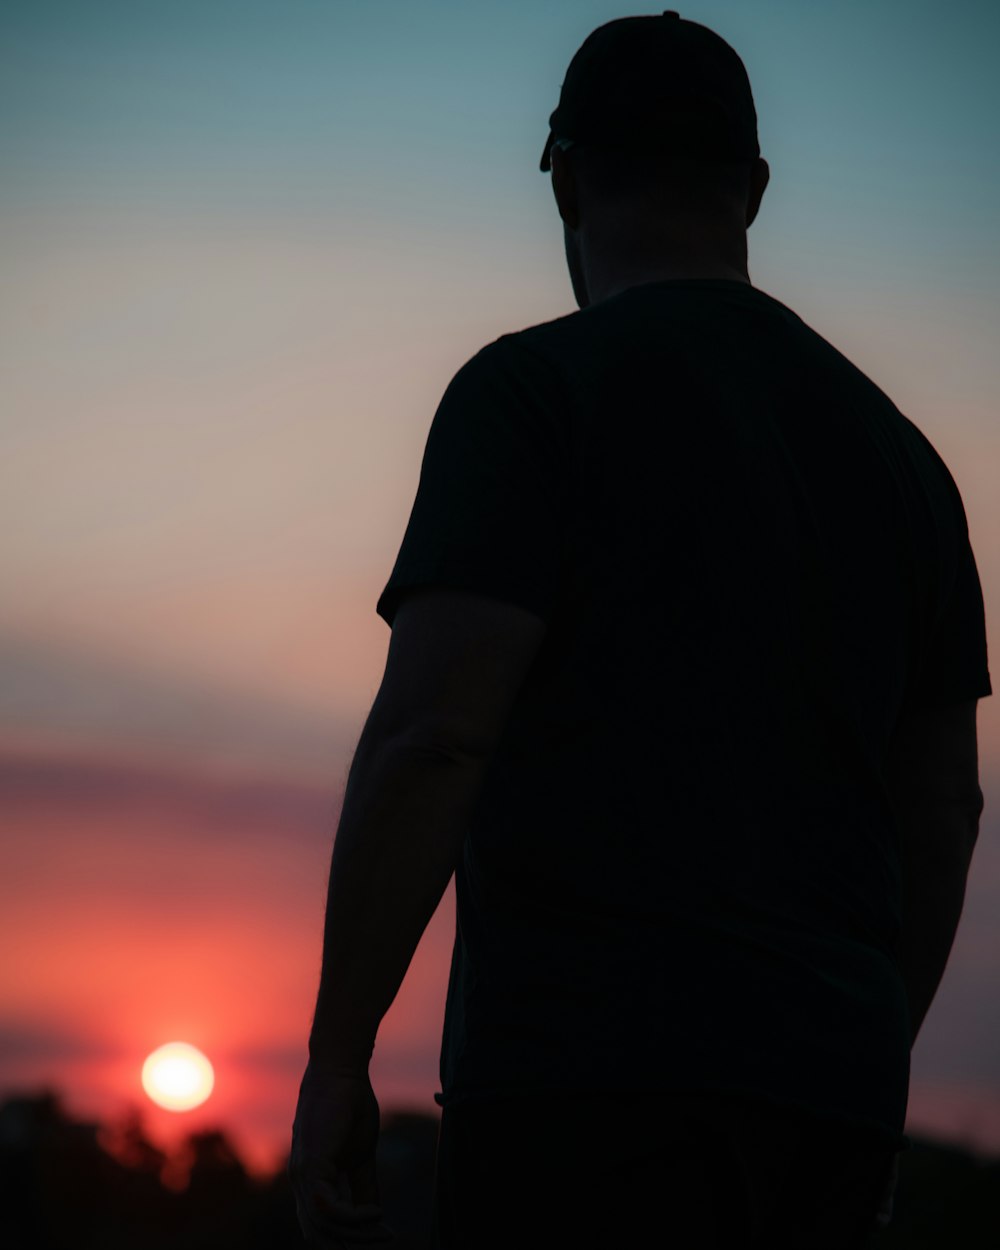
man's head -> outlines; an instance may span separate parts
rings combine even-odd
[[[664,277],[729,277],[746,282],[746,229],[755,218],[770,172],[760,154],[756,114],[746,70],[736,52],[715,33],[668,10],[662,16],[628,17],[604,24],[584,40],[567,71],[539,168],[552,171],[553,190],[564,225],[567,256],[575,294],[581,308],[634,283]]]

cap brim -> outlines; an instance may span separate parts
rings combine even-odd
[[[550,130],[549,135],[542,153],[539,169],[543,172],[548,172],[551,167],[549,154],[550,149],[556,138],[554,131]]]

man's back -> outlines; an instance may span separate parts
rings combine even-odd
[[[781,303],[749,285],[747,238],[770,178],[746,65],[720,34],[671,10],[609,21],[588,34],[567,66],[538,166],[550,176],[577,313],[494,340],[454,375],[431,426],[410,522],[377,610],[394,630],[384,678],[357,751],[331,865],[321,984],[293,1141],[305,1227],[330,1227],[330,1188],[336,1184],[348,1220],[373,1199],[377,1106],[366,1074],[376,1029],[453,870],[459,910],[443,1037],[433,1244],[447,1250],[537,1244],[591,1246],[660,1243],[795,1250],[860,1249],[888,1216],[907,1099],[909,1048],[936,988],[956,929],[982,802],[976,762],[975,699],[990,693],[982,597],[959,492],[935,450],[877,387]]]
[[[989,693],[982,601],[958,491],[932,446],[871,381],[778,301],[738,281],[689,280],[646,283],[566,317],[497,339],[456,374],[433,423],[411,522],[378,610],[389,623],[404,589],[434,582],[511,600],[547,619],[548,632],[493,759],[457,875],[459,917],[441,1061],[444,1102],[533,1090],[709,1090],[739,1092],[859,1122],[897,1141],[905,1112],[911,1022],[899,970],[900,836],[885,779],[887,749],[901,715]]]

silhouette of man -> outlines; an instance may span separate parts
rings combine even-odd
[[[867,1246],[889,1216],[897,1153],[904,1148],[910,1048],[940,981],[958,922],[983,800],[978,777],[975,700],[990,694],[983,601],[960,492],[933,446],[872,381],[782,303],[749,283],[746,238],[769,178],[745,66],[720,36],[671,12],[608,22],[590,35],[570,62],[541,162],[552,180],[578,312],[495,339],[456,372],[433,419],[408,528],[377,610],[392,628],[385,675],[356,751],[333,852],[319,994],[293,1134],[291,1167],[302,1225],[314,1247],[383,1237],[374,1164],[379,1111],[367,1076],[376,1030],[453,872],[458,922],[443,1034],[434,1239],[438,1247],[663,1245],[813,1250]]]

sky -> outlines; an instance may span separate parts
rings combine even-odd
[[[317,980],[328,857],[352,752],[383,672],[390,630],[374,613],[409,516],[428,427],[448,380],[477,349],[502,334],[575,310],[549,178],[537,165],[568,59],[595,25],[641,10],[582,0],[408,3],[403,0],[6,0],[0,8],[0,418],[1,424],[0,599],[0,943],[16,955],[0,966],[0,1092],[54,1083],[77,1113],[108,1119],[141,1104],[159,1138],[222,1122],[256,1168],[271,1166],[286,1150]],[[771,181],[748,237],[750,278],[848,355],[932,441],[960,485],[982,582],[992,656],[1000,602],[1000,355],[999,165],[993,159],[1000,94],[992,57],[1000,35],[1000,9],[987,3],[861,2],[719,2],[679,10],[722,34],[741,54],[751,79]],[[985,811],[962,922],[944,983],[914,1050],[909,1125],[1000,1152],[1000,815],[1000,714],[988,698],[978,712]],[[378,1039],[372,1078],[383,1104],[434,1109],[438,1041],[454,918],[449,888]],[[156,1112],[138,1086],[142,1060],[156,1045],[179,1038],[200,1046],[216,1064],[216,1093],[195,1112]]]

